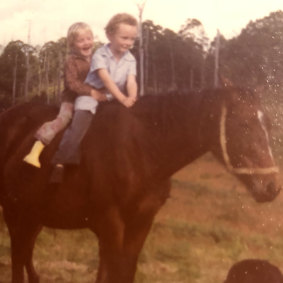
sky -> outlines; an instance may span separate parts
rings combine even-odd
[[[60,38],[65,36],[69,26],[75,22],[80,21],[87,22],[92,28],[98,40],[106,43],[106,38],[104,34],[104,28],[108,21],[114,14],[122,12],[130,13],[138,18],[138,5],[145,1],[143,0],[41,0],[11,0],[0,2],[0,45],[5,45],[12,40],[20,40],[28,42],[32,45],[42,45],[46,42],[51,41],[56,41]],[[250,22],[267,16],[272,12],[283,10],[283,0],[146,0],[143,12],[143,20],[152,20],[155,25],[160,25],[164,28],[168,28],[178,33],[181,26],[185,23],[188,18],[196,18],[202,23],[208,37],[213,39],[218,29],[228,39],[238,35],[243,28]]]

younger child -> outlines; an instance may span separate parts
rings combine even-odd
[[[38,130],[35,135],[36,140],[31,151],[24,159],[24,161],[36,167],[40,167],[39,157],[44,147],[50,143],[58,132],[65,128],[72,118],[73,112],[73,104],[77,95],[85,95],[94,97],[97,101],[106,99],[105,95],[97,91],[90,86],[83,83],[89,70],[91,57],[93,52],[93,34],[91,28],[86,23],[78,22],[69,27],[67,35],[67,43],[70,53],[66,60],[64,73],[65,81],[64,79],[65,87],[59,113],[55,120],[44,123]]]
[[[124,13],[118,14],[112,17],[105,28],[109,43],[96,51],[92,58],[90,70],[85,81],[86,84],[98,90],[106,92],[106,96],[110,100],[115,98],[126,107],[131,107],[135,102],[137,98],[136,67],[136,60],[129,50],[132,47],[137,36],[137,29],[138,25],[137,21],[133,16]],[[50,182],[61,182],[63,178],[64,164],[79,164],[80,160],[79,146],[89,126],[98,104],[96,100],[89,96],[81,95],[75,100],[75,113],[71,124],[66,131],[52,162],[55,166]]]

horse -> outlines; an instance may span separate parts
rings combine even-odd
[[[62,132],[45,148],[40,157],[41,169],[35,168],[22,161],[34,142],[34,133],[42,123],[55,117],[58,108],[45,105],[25,104],[16,106],[3,113],[0,117],[0,203],[3,209],[3,216],[8,228],[11,242],[12,283],[23,283],[26,269],[29,283],[39,283],[39,277],[33,265],[32,254],[36,238],[43,226],[55,228],[72,229],[88,228],[96,234],[99,242],[99,263],[96,283],[130,283],[134,281],[138,258],[155,216],[170,194],[170,176],[183,167],[207,152],[211,152],[228,170],[242,181],[257,203],[271,201],[279,194],[278,171],[270,146],[268,117],[263,111],[258,95],[253,91],[234,88],[204,90],[185,95],[157,96],[146,95],[139,99],[133,107],[129,109],[116,102],[102,102],[99,106],[88,131],[81,144],[81,162],[79,166],[67,166],[62,184],[50,184],[49,179],[52,168],[50,161],[61,138]]]

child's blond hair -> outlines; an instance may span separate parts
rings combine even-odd
[[[81,31],[89,31],[93,38],[93,33],[89,25],[83,22],[77,22],[73,24],[69,27],[67,34],[67,45],[69,50],[73,51],[74,47],[74,45],[76,38]]]
[[[115,34],[118,28],[120,23],[127,24],[133,26],[138,26],[138,22],[137,22],[136,18],[129,14],[125,13],[120,13],[115,15],[109,20],[109,21],[105,28],[105,30],[107,35]]]

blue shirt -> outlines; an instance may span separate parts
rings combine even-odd
[[[99,69],[106,69],[110,75],[112,79],[121,91],[122,92],[126,92],[126,85],[127,79],[129,75],[136,75],[136,62],[135,58],[130,51],[126,51],[125,53],[119,61],[116,60],[113,54],[110,49],[109,44],[107,44],[97,49],[92,58],[90,69],[85,81],[88,84],[97,89],[101,89],[105,87],[101,80],[98,76],[96,71]]]

